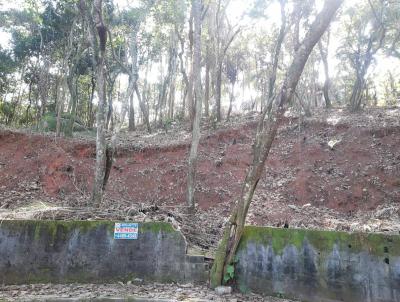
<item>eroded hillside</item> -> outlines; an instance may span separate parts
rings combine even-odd
[[[319,118],[301,118],[289,116],[279,132],[266,166],[266,173],[259,184],[247,222],[263,225],[324,228],[331,229],[399,232],[400,228],[399,214],[400,200],[400,111],[396,109],[379,110],[375,109],[352,115],[340,110],[322,111],[315,115]],[[5,129],[0,132],[0,205],[3,217],[13,215],[18,218],[27,214],[47,218],[67,218],[74,215],[72,208],[81,209],[87,207],[95,159],[94,143],[91,138],[62,139],[57,140],[51,135],[39,135]],[[106,194],[106,199],[97,214],[75,211],[83,218],[104,218],[108,215],[145,219],[169,219],[179,227],[185,228],[185,217],[180,209],[185,205],[187,162],[190,133],[182,127],[175,125],[167,133],[163,132],[150,135],[142,133],[122,133],[119,138],[116,160],[113,166]],[[232,203],[240,195],[241,185],[251,158],[251,148],[256,122],[254,114],[245,118],[237,119],[214,130],[205,125],[202,133],[196,197],[200,210],[197,214],[197,221],[189,222],[191,232],[196,232],[196,228],[220,229]],[[200,246],[214,245],[219,233],[214,230],[208,238],[198,242]],[[40,208],[36,212],[32,213],[32,208]],[[69,213],[62,212],[67,206]]]

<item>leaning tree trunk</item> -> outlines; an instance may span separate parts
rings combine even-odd
[[[194,42],[192,70],[194,87],[194,92],[195,108],[192,132],[192,140],[189,158],[189,166],[187,186],[187,201],[189,209],[193,211],[195,207],[195,202],[194,198],[197,166],[198,151],[198,147],[200,139],[200,126],[202,110],[201,74],[201,0],[192,0],[192,7],[194,23],[194,36],[193,38]]]
[[[275,95],[275,84],[277,76],[278,65],[279,61],[279,56],[281,52],[281,48],[286,34],[286,11],[285,13],[286,0],[280,0],[281,16],[281,24],[279,33],[275,47],[274,54],[272,59],[273,63],[272,71],[268,83],[268,90],[267,111],[269,112],[271,111],[273,102]]]
[[[253,160],[249,168],[242,188],[241,195],[231,213],[229,220],[225,226],[222,239],[217,250],[211,273],[211,286],[215,287],[221,284],[228,265],[232,264],[238,245],[242,235],[248,210],[258,183],[265,167],[265,163],[279,126],[282,123],[287,104],[293,96],[298,82],[310,54],[316,44],[326,29],[343,0],[326,0],[323,9],[317,16],[311,27],[298,49],[290,66],[278,96],[276,109],[272,111],[267,121],[264,121],[264,113],[260,121],[257,130],[254,147]]]

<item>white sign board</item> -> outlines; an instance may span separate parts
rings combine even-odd
[[[139,238],[138,237],[138,223],[115,223],[114,234],[114,239],[126,239],[130,240]]]

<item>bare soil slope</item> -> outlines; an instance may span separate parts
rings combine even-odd
[[[336,110],[316,112],[313,118],[300,118],[288,115],[285,124],[280,130],[267,163],[265,176],[259,184],[249,217],[249,223],[264,225],[325,228],[331,229],[399,232],[400,196],[400,109],[372,109],[358,114],[349,115],[346,111]],[[50,203],[54,206],[82,209],[87,206],[88,198],[90,194],[95,156],[94,142],[88,138],[54,140],[54,136],[32,134],[4,129],[0,131],[0,208],[3,212],[3,217],[37,202]],[[120,136],[116,159],[114,164],[102,209],[111,215],[117,213],[123,218],[140,214],[143,219],[160,219],[157,215],[163,211],[172,222],[184,228],[186,217],[181,210],[185,203],[187,163],[190,133],[179,126],[175,126],[166,134],[161,132],[151,135],[140,133],[124,133]],[[195,220],[191,219],[191,230],[210,228],[211,236],[198,242],[200,246],[215,245],[220,229],[232,203],[240,194],[241,185],[251,158],[251,147],[255,130],[256,115],[249,115],[224,124],[217,130],[211,130],[206,124],[202,132],[196,199],[200,208]],[[108,215],[96,214],[82,214],[80,218],[104,218]],[[67,214],[53,214],[53,218],[68,218]]]

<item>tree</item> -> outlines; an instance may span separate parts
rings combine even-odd
[[[326,108],[331,108],[332,104],[329,96],[330,82],[329,70],[328,57],[328,52],[330,40],[330,32],[328,29],[326,36],[326,43],[325,48],[322,44],[322,39],[318,42],[318,46],[320,54],[324,67],[324,72],[325,78],[324,82],[323,91],[325,102]]]
[[[273,57],[271,58],[272,62],[272,69],[268,84],[269,84],[268,89],[268,93],[267,106],[268,113],[272,109],[272,105],[275,95],[275,86],[277,75],[277,71],[279,62],[279,58],[281,51],[282,44],[284,40],[286,33],[286,11],[285,13],[286,0],[280,0],[281,18],[281,24],[274,51],[272,54]]]
[[[76,115],[76,109],[78,101],[78,82],[80,74],[80,64],[84,54],[85,49],[85,45],[84,41],[78,41],[77,46],[74,45],[74,40],[75,26],[73,25],[71,29],[69,40],[69,47],[66,58],[68,68],[68,72],[66,77],[66,81],[70,95],[70,101],[69,105],[70,111],[70,119],[68,125],[65,130],[65,135],[71,137],[72,137]],[[61,117],[61,107],[59,112],[57,121],[58,125]]]
[[[253,159],[243,184],[241,194],[232,211],[229,220],[224,228],[223,236],[218,247],[211,273],[211,286],[214,287],[222,283],[224,275],[227,271],[228,266],[232,265],[237,248],[242,235],[247,214],[250,205],[256,188],[265,167],[265,163],[279,126],[282,123],[287,104],[293,96],[297,85],[305,65],[311,52],[327,28],[343,0],[326,0],[323,9],[316,17],[305,37],[301,44],[300,44],[287,73],[278,95],[276,105],[268,116],[268,120],[265,120],[267,110],[261,115],[257,129],[253,151]]]
[[[192,132],[192,140],[189,158],[189,163],[187,193],[187,202],[190,210],[193,211],[195,207],[195,202],[194,198],[198,155],[198,147],[200,139],[200,126],[202,111],[202,100],[201,77],[201,0],[192,0],[192,6],[194,26],[193,46],[194,46],[192,67],[193,73],[195,108],[194,118]]]
[[[231,47],[231,53],[227,55],[225,62],[225,73],[228,80],[230,84],[229,95],[229,105],[226,120],[229,121],[232,111],[233,103],[235,99],[235,86],[239,76],[239,72],[245,68],[243,68],[244,62],[244,51],[238,47]]]
[[[376,1],[376,5],[370,0],[368,2],[360,4],[356,7],[351,7],[347,12],[346,19],[344,23],[344,29],[347,34],[342,42],[343,44],[338,54],[341,59],[349,61],[354,72],[354,81],[349,101],[349,107],[351,112],[355,112],[361,108],[363,99],[364,91],[366,87],[366,76],[371,65],[373,63],[375,54],[384,47],[386,32],[385,22],[387,9],[386,4],[380,1]]]
[[[9,75],[11,75],[14,71],[16,66],[16,62],[14,62],[11,55],[9,51],[3,50],[0,45],[0,99],[3,94],[8,90],[9,80]]]
[[[106,148],[105,129],[106,107],[106,90],[105,67],[105,57],[108,32],[103,19],[103,5],[102,0],[94,0],[90,10],[90,12],[86,0],[80,0],[79,5],[80,10],[88,26],[88,32],[89,42],[92,49],[92,62],[96,69],[97,90],[98,98],[98,106],[96,118],[97,135],[96,140],[96,160],[92,199],[94,206],[99,206],[102,200],[105,187],[104,184],[106,165]]]
[[[125,51],[124,58],[119,57],[114,51],[113,54],[113,58],[120,66],[123,72],[125,72],[129,77],[128,87],[125,96],[129,111],[129,130],[132,131],[135,129],[134,120],[133,95],[135,94],[139,102],[139,106],[142,113],[145,124],[149,133],[152,131],[150,123],[149,111],[140,92],[138,81],[139,81],[139,67],[140,62],[139,53],[139,41],[141,29],[148,15],[150,10],[153,6],[155,1],[144,1],[139,2],[139,5],[122,13],[120,18],[116,18],[115,22],[117,26],[122,26],[123,28],[120,39],[125,40],[124,51]],[[112,44],[114,44],[113,38],[110,31],[109,33]]]
[[[221,111],[222,81],[223,63],[227,52],[231,44],[235,38],[239,33],[241,29],[239,28],[235,28],[228,23],[225,22],[226,18],[226,11],[229,1],[224,4],[222,0],[218,0],[215,15],[215,23],[215,36],[213,39],[214,43],[213,50],[214,51],[216,64],[214,74],[215,95],[216,109],[216,118],[217,122],[220,122],[222,118]]]

